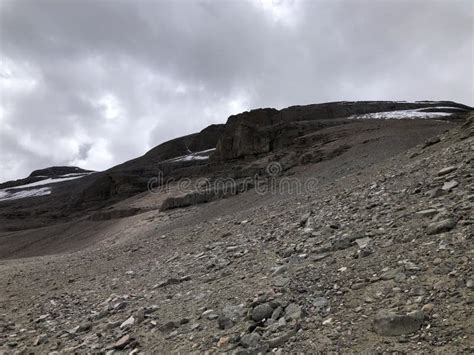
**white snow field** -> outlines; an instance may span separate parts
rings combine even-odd
[[[13,200],[29,197],[35,197],[47,195],[51,194],[51,188],[46,187],[42,187],[44,188],[23,190],[11,192],[5,190],[0,190],[0,201],[4,201]]]
[[[423,108],[421,109],[403,110],[378,112],[348,116],[349,119],[430,119],[435,118],[447,117],[452,115],[452,113],[440,112],[424,112],[421,110],[425,110],[428,108]],[[442,107],[434,107],[431,109],[442,109]]]
[[[66,174],[54,179],[53,178],[49,178],[39,181],[27,184],[4,189],[0,189],[0,201],[14,200],[29,197],[35,197],[47,195],[51,194],[51,187],[46,187],[31,189],[33,187],[48,185],[54,184],[66,181],[78,179],[91,174],[92,173],[73,173],[71,174]]]

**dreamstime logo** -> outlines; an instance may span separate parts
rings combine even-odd
[[[167,193],[172,191],[180,194],[197,193],[205,195],[211,195],[226,196],[239,194],[253,189],[258,194],[263,195],[265,194],[296,195],[312,193],[316,192],[319,184],[319,180],[313,177],[302,179],[295,177],[282,176],[284,170],[282,165],[278,162],[270,162],[266,167],[263,174],[256,174],[253,176],[237,179],[231,178],[216,178],[214,179],[201,177],[196,179],[184,178],[177,180],[173,178],[165,178],[162,171],[155,177],[148,179],[148,191],[155,194],[162,193]]]
[[[283,169],[280,163],[276,162],[270,162],[265,169],[267,173],[270,177],[277,177],[281,175],[283,170]]]

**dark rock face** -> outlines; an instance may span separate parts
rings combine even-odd
[[[253,187],[252,183],[244,181],[238,183],[232,182],[232,185],[224,185],[216,188],[208,189],[201,191],[193,191],[181,196],[167,198],[163,203],[160,208],[162,211],[204,203],[242,193]]]
[[[328,126],[348,123],[340,120],[353,115],[358,115],[379,112],[402,110],[425,109],[431,112],[463,112],[470,109],[466,106],[450,102],[422,102],[412,103],[381,101],[374,102],[339,102],[289,107],[280,111],[270,108],[253,110],[229,117],[223,133],[217,144],[216,159],[222,161],[243,158],[247,156],[258,155],[293,145],[297,139]]]
[[[219,160],[225,160],[238,158],[247,155],[269,152],[271,149],[271,138],[268,132],[259,130],[260,127],[268,127],[275,123],[274,117],[280,112],[274,109],[259,109],[229,117],[225,130],[217,144],[217,152]]]
[[[80,194],[79,203],[98,201],[96,202],[112,199],[117,196],[129,196],[146,190],[148,179],[137,174],[125,173],[103,173],[93,180],[89,185],[84,187]]]
[[[190,152],[197,152],[213,148],[215,147],[225,125],[211,125],[200,132],[171,140],[159,145],[140,157],[129,161],[114,167],[102,173],[99,173],[92,183],[87,185],[81,194],[80,202],[103,201],[111,199],[124,198],[147,190],[149,178],[153,178],[161,174],[164,180],[171,177],[176,178],[198,174],[201,172],[200,167],[207,164],[206,160],[187,161],[167,163],[167,160],[188,154]]]
[[[200,132],[170,140],[159,145],[152,149],[142,156],[111,168],[107,172],[113,173],[118,172],[131,171],[142,172],[146,170],[157,170],[160,163],[166,160],[189,154],[189,151],[197,152],[213,148],[215,148],[220,137],[224,130],[225,125],[221,124],[215,124],[204,129]]]

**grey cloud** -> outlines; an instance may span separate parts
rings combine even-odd
[[[473,105],[473,4],[470,0],[438,1],[280,1],[261,6],[259,0],[237,1],[110,1],[8,0],[0,3],[0,56],[6,60],[0,65],[0,181],[27,175],[31,170],[54,164],[78,164],[91,169],[104,169],[140,154],[167,139],[199,130],[212,123],[225,122],[228,115],[251,108],[272,106],[279,108],[295,104],[357,99],[448,99]]]

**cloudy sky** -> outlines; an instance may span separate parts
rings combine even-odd
[[[402,100],[445,99],[474,105],[473,80],[473,40],[474,4],[472,0],[347,1],[221,0],[208,1],[174,0],[0,0],[0,181],[23,177],[35,169],[53,165],[73,165],[100,170],[140,155],[165,140],[199,130],[212,123],[223,123],[230,114],[258,107],[282,108],[290,105],[345,100]]]

